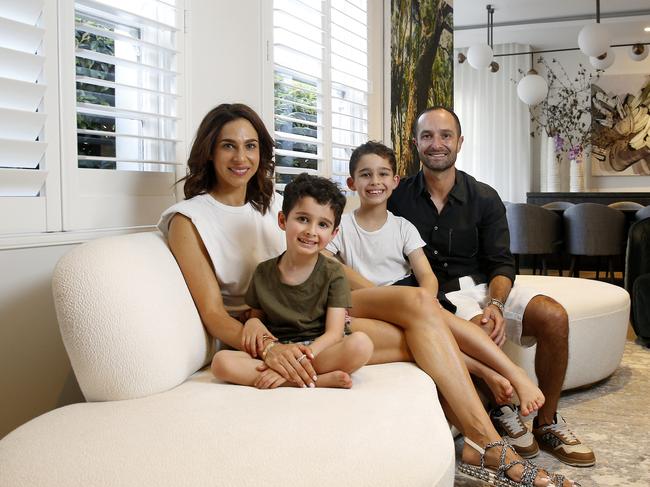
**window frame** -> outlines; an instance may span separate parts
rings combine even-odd
[[[383,140],[390,147],[390,128],[387,122],[391,118],[385,113],[389,108],[384,101],[389,89],[384,82],[386,72],[390,72],[390,57],[386,57],[386,52],[390,52],[390,44],[386,45],[386,29],[391,28],[384,16],[384,11],[390,11],[390,5],[388,0],[378,2],[367,0],[368,30],[368,116],[367,123],[369,140]],[[265,52],[262,81],[262,117],[272,136],[275,132],[274,105],[274,83],[273,30],[273,1],[264,1],[262,7],[262,30]],[[323,144],[323,158],[319,163],[318,174],[331,179],[333,174],[331,138],[328,143]],[[331,84],[329,84],[329,72],[325,72],[323,78],[327,83],[330,90],[323,94],[323,118],[326,126],[331,130]],[[330,50],[326,45],[324,56],[330,56]],[[329,13],[326,17],[327,31],[329,34]],[[347,186],[341,189],[347,190]]]

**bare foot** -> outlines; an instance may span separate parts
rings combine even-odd
[[[331,372],[327,373],[318,375],[318,379],[316,382],[316,386],[319,387],[342,388],[349,389],[352,387],[352,380],[349,374],[343,371],[338,370]]]
[[[516,366],[517,372],[511,376],[510,380],[515,389],[520,402],[520,412],[522,416],[527,416],[541,408],[545,401],[545,398],[542,392],[528,376],[522,368]]]
[[[462,461],[467,464],[477,466],[481,464],[481,454],[466,442],[465,442],[462,453]],[[487,450],[485,454],[485,467],[496,471],[498,467],[501,448],[497,446]],[[546,487],[552,483],[551,478],[546,470],[540,468],[534,481],[534,487]],[[506,475],[516,482],[520,482],[524,469],[522,464],[516,464],[506,471]],[[506,453],[505,464],[508,464],[514,461],[519,461],[526,462],[512,450],[508,449]],[[561,486],[555,487],[573,487],[575,482],[565,479]]]
[[[488,369],[482,378],[488,386],[498,405],[511,404],[514,390],[510,382],[510,381],[492,369]]]

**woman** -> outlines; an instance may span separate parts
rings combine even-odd
[[[244,295],[256,264],[283,252],[284,244],[276,220],[281,198],[273,192],[273,141],[258,115],[247,106],[239,104],[222,104],[210,111],[199,126],[188,160],[189,173],[185,179],[185,200],[165,211],[159,224],[180,267],[204,324],[210,334],[231,347],[242,349],[242,321],[245,317]],[[528,486],[573,485],[557,476],[554,484],[544,471],[521,459],[511,447],[504,445],[481,404],[462,359],[458,346],[427,291],[416,288],[384,287],[353,291],[352,329],[366,331],[376,347],[370,363],[415,360],[419,366],[433,378],[443,397],[446,411],[466,437],[462,456],[464,471],[471,475],[483,475],[481,464],[500,470],[500,474]],[[308,385],[318,379],[309,360],[297,360],[304,354],[310,355],[309,348],[299,343],[273,346],[264,359],[266,365],[299,386]],[[261,345],[264,334],[262,330],[256,340]]]

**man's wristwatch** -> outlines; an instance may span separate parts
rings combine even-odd
[[[497,307],[502,315],[503,315],[504,311],[504,303],[499,300],[495,298],[491,298],[488,304],[489,305],[493,305]]]

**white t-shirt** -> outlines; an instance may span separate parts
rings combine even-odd
[[[338,233],[327,246],[327,250],[338,256],[344,263],[352,268],[364,277],[377,285],[389,285],[411,274],[411,268],[407,258],[413,251],[426,245],[415,226],[404,218],[395,216],[390,211],[384,225],[378,230],[370,232],[365,230],[359,226],[353,213],[343,214]]]
[[[238,207],[229,206],[221,203],[208,194],[202,194],[176,204],[164,211],[157,226],[167,239],[170,220],[177,212],[189,217],[197,230],[211,258],[226,309],[231,312],[249,308],[245,305],[244,297],[256,267],[261,262],[281,254],[286,250],[286,239],[278,224],[277,216],[282,207],[282,196],[276,193],[266,214],[262,215],[249,204]]]

